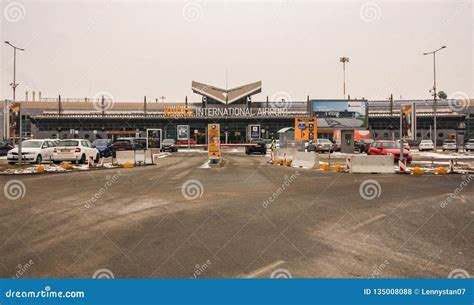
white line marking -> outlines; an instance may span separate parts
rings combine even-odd
[[[249,278],[254,278],[266,273],[287,262],[283,261],[282,259],[271,264],[256,270],[244,277]]]
[[[379,215],[374,217],[364,222],[360,223],[359,224],[352,227],[352,230],[355,230],[360,228],[364,226],[380,219],[386,217],[386,215],[385,214],[381,214]]]

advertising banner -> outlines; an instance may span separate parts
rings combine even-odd
[[[415,103],[410,103],[412,104],[408,104],[402,105],[400,115],[401,136],[403,140],[412,140],[412,141],[416,140],[416,114]]]
[[[248,126],[249,130],[249,140],[260,139],[261,137],[261,126],[259,125],[250,125]]]
[[[146,132],[146,145],[147,149],[161,149],[162,130],[160,129],[147,129]]]
[[[295,118],[295,140],[312,141],[316,140],[317,138],[317,126],[318,122],[317,118]]]
[[[180,141],[188,141],[190,136],[190,126],[188,125],[178,125],[177,128],[177,140]]]
[[[368,126],[367,113],[367,101],[363,100],[312,100],[311,103],[313,116],[318,117],[319,128],[326,129],[346,129],[365,128]]]
[[[218,124],[208,124],[208,158],[211,159],[220,159],[221,155],[220,148],[220,125]]]

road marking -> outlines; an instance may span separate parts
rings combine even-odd
[[[364,222],[358,224],[352,227],[352,230],[355,230],[360,228],[366,225],[383,218],[387,216],[385,214],[381,214],[379,215],[374,217]]]
[[[285,263],[286,263],[286,261],[280,260],[271,264],[256,270],[244,277],[249,278],[254,278],[266,273]]]

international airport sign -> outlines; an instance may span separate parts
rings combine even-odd
[[[367,128],[368,124],[367,115],[368,108],[367,107],[367,101],[363,100],[312,100],[311,103],[313,116],[318,117],[318,127],[321,129],[346,129]]]
[[[412,140],[412,141],[416,140],[416,112],[415,103],[406,104],[401,106],[400,116],[401,136],[403,140]]]
[[[268,117],[289,116],[292,112],[287,108],[263,108],[225,107],[218,107],[196,108],[189,107],[183,104],[184,105],[174,105],[165,107],[164,112],[164,116],[171,117],[241,117]]]

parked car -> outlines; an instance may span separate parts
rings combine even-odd
[[[434,149],[434,145],[433,141],[429,140],[422,140],[419,145],[418,149],[421,153],[421,151],[432,150]]]
[[[43,160],[49,160],[52,156],[55,145],[52,140],[27,140],[22,142],[22,160],[27,163],[32,163],[41,164]],[[7,152],[7,160],[9,164],[17,163],[18,159],[18,147],[16,147]]]
[[[134,138],[133,141],[135,145],[135,149],[137,150],[141,150],[146,149],[147,145],[147,139],[145,138]]]
[[[400,143],[397,141],[374,141],[369,148],[367,155],[393,155],[394,161],[397,162],[400,158]],[[410,154],[409,150],[408,150],[404,148],[403,151],[404,157],[408,162],[409,164],[412,160],[412,156]]]
[[[100,161],[100,154],[99,150],[93,147],[91,143],[87,140],[83,139],[68,139],[66,140],[61,140],[57,146],[54,149],[52,158],[54,162],[69,161],[77,161],[81,164],[85,164],[92,157],[96,163]]]
[[[180,140],[176,142],[176,145],[188,145],[188,141],[186,140]],[[195,139],[189,139],[189,145],[196,145],[197,143]]]
[[[328,139],[318,139],[315,141],[310,141],[307,148],[308,152],[314,151],[317,152],[323,152],[325,151],[330,152],[334,151],[334,143],[332,142]]]
[[[373,139],[359,139],[361,140],[357,140],[354,144],[355,148],[355,150],[360,152],[361,153],[367,153],[370,146],[374,141]]]
[[[8,152],[9,151],[15,147],[9,142],[7,141],[0,141],[0,156],[6,156]]]
[[[272,145],[272,139],[264,139],[263,141],[265,142],[266,146],[267,149],[271,149]]]
[[[116,152],[119,151],[123,151],[141,149],[143,148],[141,146],[137,146],[134,139],[132,138],[119,138],[113,142],[110,147],[111,152],[113,157],[116,157]]]
[[[468,151],[474,151],[474,139],[470,139],[466,142],[465,146],[465,150]]]
[[[457,152],[458,150],[458,148],[456,140],[450,139],[446,139],[448,140],[444,140],[442,147],[443,152],[444,151],[448,150],[452,150]]]
[[[261,139],[255,139],[250,141],[250,144],[255,144],[252,146],[246,146],[245,148],[245,152],[246,154],[259,153],[264,155],[265,153],[266,155],[267,147],[265,141]]]
[[[178,150],[176,143],[174,139],[164,139],[162,142],[162,144],[161,151],[166,152],[166,151],[173,152],[177,152]]]
[[[92,142],[92,147],[96,148],[99,152],[101,157],[108,157],[112,155],[112,148],[111,150],[112,140],[110,139],[98,139]]]

